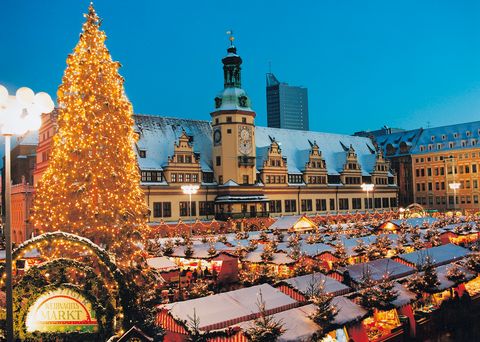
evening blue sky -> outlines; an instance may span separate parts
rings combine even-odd
[[[225,55],[228,44],[227,29],[234,29],[238,52],[243,58],[243,86],[250,96],[257,115],[257,125],[266,125],[265,75],[270,61],[272,70],[280,81],[309,88],[310,130],[345,133],[387,126],[409,128],[433,126],[480,120],[480,1],[442,0],[354,1],[278,1],[118,1],[99,0],[94,2],[97,12],[103,19],[102,27],[108,35],[107,45],[114,59],[122,63],[121,73],[125,78],[126,91],[137,113],[152,114],[209,120],[215,96],[223,87],[221,58]],[[66,65],[65,60],[77,42],[89,1],[42,0],[8,1],[3,3],[0,13],[0,84],[7,85],[10,91],[25,85],[37,91],[47,91],[55,98]]]

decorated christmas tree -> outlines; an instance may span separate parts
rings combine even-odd
[[[146,229],[146,217],[148,211],[140,185],[140,177],[133,148],[135,137],[133,127],[133,108],[125,94],[123,85],[124,80],[118,73],[120,64],[112,60],[109,52],[105,45],[106,35],[100,28],[101,21],[91,4],[79,40],[74,50],[67,58],[67,66],[58,93],[58,131],[54,138],[52,152],[48,167],[36,189],[33,217],[33,223],[43,231],[61,231],[70,232],[90,239],[116,254],[117,262],[124,266],[128,266],[139,251],[135,244]]]
[[[263,298],[261,290],[257,299],[257,305],[259,312],[259,316],[253,322],[251,327],[246,330],[246,333],[249,338],[249,341],[256,342],[274,342],[278,340],[285,330],[281,321],[277,321],[271,316],[267,315],[266,310],[266,304]]]
[[[321,327],[321,331],[316,334],[323,335],[323,333],[328,332],[328,329],[335,317],[338,313],[338,308],[334,305],[332,303],[333,296],[326,293],[325,289],[324,282],[320,280],[315,283],[313,289],[310,294],[309,299],[315,307],[315,311],[310,317],[313,321]],[[312,279],[314,279],[314,275],[312,275]]]
[[[458,284],[462,283],[466,281],[466,274],[457,264],[453,264],[448,268],[446,276],[447,278],[448,279],[456,284]]]
[[[338,242],[334,247],[334,255],[338,260],[335,262],[337,266],[346,266],[348,263],[348,256],[344,245],[342,242]]]

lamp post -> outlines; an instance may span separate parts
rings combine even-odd
[[[366,191],[367,197],[367,201],[366,212],[369,208],[370,210],[369,199],[369,194],[374,188],[374,184],[368,184],[364,183],[360,185],[363,191]]]
[[[199,188],[199,186],[197,185],[190,184],[188,185],[182,185],[181,188],[184,194],[188,194],[189,196],[189,206],[188,215],[191,220],[191,215],[192,211],[191,204],[192,203],[191,199],[192,195],[197,193]]]
[[[454,191],[454,210],[456,213],[456,193],[458,189],[460,189],[461,184],[458,182],[452,182],[454,183],[449,183],[449,188]]]
[[[13,288],[12,284],[13,272],[11,225],[11,168],[10,164],[11,136],[16,135],[23,134],[31,130],[35,130],[39,128],[41,123],[40,117],[41,113],[50,113],[54,108],[54,104],[49,95],[42,92],[35,94],[31,89],[24,87],[18,89],[15,96],[8,95],[8,90],[0,84],[0,133],[5,139],[5,216],[4,229],[6,254],[5,259],[6,286],[6,335],[7,341],[14,341],[13,320]]]

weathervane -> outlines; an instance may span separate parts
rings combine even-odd
[[[233,42],[235,38],[234,38],[233,34],[233,30],[230,30],[226,31],[226,34],[229,35],[229,38],[231,46],[233,46]]]

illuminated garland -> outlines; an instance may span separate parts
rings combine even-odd
[[[80,341],[88,339],[86,337],[91,335],[95,340],[95,336],[104,339],[113,335],[113,323],[115,314],[114,303],[104,282],[95,272],[91,267],[77,261],[69,259],[56,259],[40,265],[30,268],[14,288],[14,315],[15,329],[18,336],[23,339],[30,339],[37,340],[40,338],[48,340],[55,336],[60,337],[62,333],[53,333],[35,332],[31,333],[26,331],[26,318],[29,309],[41,295],[55,289],[68,288],[73,290],[81,294],[91,303],[96,315],[99,329],[98,333],[82,333],[79,335]],[[49,284],[46,276],[41,273],[46,271],[60,270],[64,271],[69,268],[72,268],[79,272],[83,272],[86,274],[84,286],[70,283],[62,283],[60,279],[53,279]],[[91,292],[94,287],[100,295],[96,296]],[[42,287],[31,286],[34,284],[39,285],[43,283]],[[69,332],[69,340],[72,339]]]

